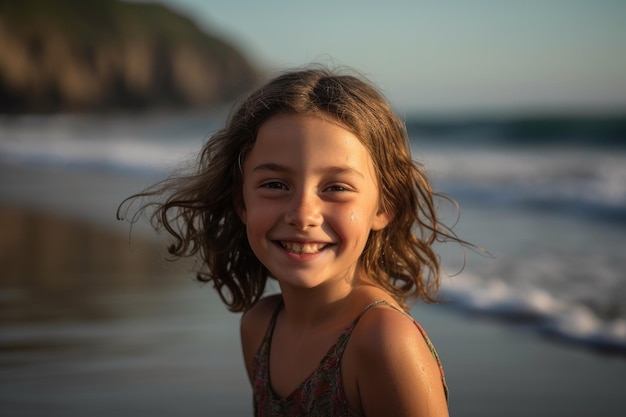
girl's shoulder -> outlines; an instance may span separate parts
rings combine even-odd
[[[262,298],[247,311],[243,315],[241,319],[240,328],[242,348],[246,367],[249,377],[251,377],[252,363],[255,354],[258,348],[261,344],[271,320],[272,316],[282,301],[282,295],[276,294]]]
[[[241,319],[242,325],[253,324],[259,324],[259,321],[269,320],[278,307],[282,302],[282,294],[274,294],[262,298],[243,314]]]
[[[386,351],[391,354],[398,350],[397,348],[405,344],[420,348],[424,347],[429,352],[430,352],[423,336],[419,329],[417,322],[407,313],[394,303],[382,302],[375,305],[362,315],[351,337],[353,345],[363,354],[371,353],[377,355]]]
[[[359,388],[359,404],[363,407],[359,412],[367,413],[388,412],[392,415],[404,415],[400,410],[390,409],[390,404],[403,405],[414,411],[414,415],[426,415],[424,407],[430,408],[434,415],[446,415],[446,398],[440,366],[427,341],[425,334],[411,316],[387,304],[380,304],[362,316],[351,337],[349,350],[344,358],[345,364],[354,370],[355,382]],[[369,366],[358,366],[365,363]]]

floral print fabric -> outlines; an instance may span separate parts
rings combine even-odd
[[[279,398],[274,392],[271,386],[269,371],[269,356],[272,337],[278,314],[282,306],[282,301],[272,316],[264,338],[253,360],[253,377],[254,415],[258,417],[293,416],[329,416],[344,417],[357,415],[349,407],[344,390],[341,372],[341,359],[348,341],[353,330],[360,319],[368,310],[378,305],[383,304],[396,308],[385,301],[381,300],[368,305],[340,335],[336,343],[331,347],[312,374],[307,378],[290,394],[284,398]],[[413,320],[416,326],[424,338],[438,363],[447,398],[447,388],[441,363],[433,346],[425,332],[417,322]]]

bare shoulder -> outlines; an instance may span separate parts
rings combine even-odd
[[[264,298],[260,300],[249,310],[243,314],[240,324],[240,329],[242,348],[246,367],[250,380],[252,375],[252,362],[254,355],[262,341],[272,316],[282,299],[280,294],[276,294]]]
[[[274,294],[260,299],[251,309],[244,313],[241,319],[241,325],[242,329],[248,330],[255,332],[259,326],[266,327],[272,315],[275,311],[282,299],[281,294]]]
[[[448,416],[447,404],[438,364],[423,336],[410,317],[388,306],[378,306],[367,312],[358,323],[351,338],[351,355],[355,365],[361,412],[368,416],[388,415],[401,416]]]

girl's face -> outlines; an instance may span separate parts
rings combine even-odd
[[[261,125],[254,145],[243,165],[243,193],[244,207],[240,211],[240,217],[246,226],[249,243],[258,258],[281,284],[301,288],[311,288],[333,282],[353,283],[359,259],[371,231],[383,229],[389,221],[387,214],[379,212],[379,192],[370,155],[355,135],[338,125],[314,116],[287,114],[274,116]]]

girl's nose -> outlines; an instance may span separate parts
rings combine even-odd
[[[322,222],[323,217],[321,213],[321,206],[319,196],[313,192],[303,192],[293,196],[285,213],[285,221],[291,225],[298,229],[304,230],[312,227],[319,226]]]

